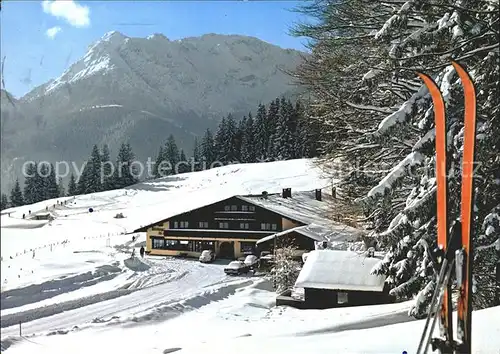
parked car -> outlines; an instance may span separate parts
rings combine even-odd
[[[258,266],[259,260],[256,255],[249,255],[245,257],[244,263],[251,269],[252,269]]]
[[[215,252],[212,250],[203,250],[199,258],[199,261],[203,263],[206,263],[214,261],[216,257]]]
[[[238,275],[242,274],[247,273],[250,271],[250,267],[243,262],[244,261],[233,261],[228,264],[224,269],[224,272],[229,275]]]

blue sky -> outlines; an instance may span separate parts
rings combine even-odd
[[[289,11],[301,3],[297,1],[161,1],[93,1],[89,2],[68,0],[32,1],[4,0],[2,4],[1,19],[1,55],[6,57],[3,74],[6,89],[19,98],[35,87],[59,76],[66,68],[84,55],[88,46],[108,31],[116,30],[132,37],[145,37],[154,33],[162,33],[172,40],[209,33],[250,35],[285,48],[304,49],[305,40],[289,36],[289,28],[302,19],[299,14]]]

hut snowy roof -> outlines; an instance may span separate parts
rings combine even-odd
[[[380,260],[376,258],[370,258],[351,251],[323,250],[316,250],[309,253],[308,257],[301,271],[295,284],[295,287],[302,288],[310,288],[336,290],[359,291],[373,291],[382,292],[384,288],[385,276],[372,275],[371,270]]]

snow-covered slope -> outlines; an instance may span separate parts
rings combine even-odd
[[[304,191],[331,186],[332,181],[328,178],[309,159],[300,159],[265,163],[243,164],[232,165],[196,172],[162,178],[134,185],[123,189],[78,196],[74,198],[60,198],[56,200],[50,200],[31,205],[8,209],[2,212],[1,221],[2,228],[17,227],[29,227],[34,221],[22,219],[22,214],[45,212],[46,206],[56,218],[51,224],[43,227],[42,234],[49,227],[53,235],[57,234],[59,229],[64,230],[68,225],[78,233],[77,224],[90,224],[99,227],[103,235],[111,232],[130,232],[141,227],[176,214],[204,205],[236,195],[259,194],[265,191],[269,193],[277,193],[288,187],[296,191]],[[19,247],[10,248],[2,242],[2,256],[9,255]],[[124,213],[125,219],[114,218],[117,213]],[[67,201],[67,204],[57,205],[57,201]],[[40,230],[33,229],[29,233],[35,233]],[[89,208],[93,208],[93,212],[89,214]]]
[[[1,217],[2,234],[1,241],[2,271],[2,290],[10,289],[28,284],[33,281],[30,271],[41,266],[36,263],[22,270],[10,266],[9,262],[21,258],[31,258],[34,250],[36,256],[55,248],[75,251],[72,247],[95,240],[99,245],[90,247],[105,247],[107,241],[111,236],[113,244],[119,244],[129,240],[131,236],[119,236],[133,231],[141,227],[176,214],[239,194],[256,194],[266,191],[270,193],[280,192],[284,188],[289,187],[296,191],[310,190],[327,186],[331,183],[310,160],[303,159],[259,164],[245,164],[228,166],[149,181],[123,189],[73,197],[67,197],[4,210]],[[49,211],[55,219],[53,221],[33,220],[32,216]],[[121,219],[114,217],[121,212],[125,218]],[[22,218],[23,213],[27,219]],[[88,212],[91,207],[93,212]]]
[[[144,234],[135,234],[135,240],[125,233],[145,223],[234,194],[278,192],[287,187],[297,191],[329,186],[331,182],[308,160],[290,161],[230,166],[142,183],[125,189],[69,198],[61,198],[62,206],[54,200],[8,210],[12,216],[2,215],[1,243],[2,255],[1,347],[11,354],[22,353],[152,353],[252,353],[398,353],[415,350],[423,321],[408,323],[407,311],[412,302],[387,305],[308,311],[275,307],[275,294],[265,280],[259,277],[227,277],[223,271],[224,263],[204,264],[195,261],[154,257],[130,261],[130,252],[144,244]],[[474,312],[474,348],[480,353],[493,353],[499,346],[499,324],[492,320],[500,315],[498,308]],[[46,206],[56,218],[50,223],[31,225],[32,221],[21,219],[22,213],[45,211]],[[124,213],[125,219],[114,219],[117,212]],[[18,337],[20,321],[23,338]]]
[[[407,321],[405,311],[407,303],[390,305],[303,311],[284,307],[274,308],[274,293],[268,291],[265,283],[255,280],[252,285],[248,285],[218,301],[213,300],[200,308],[195,301],[188,304],[179,305],[179,311],[192,310],[175,317],[168,311],[158,311],[155,320],[139,319],[132,325],[126,326],[122,323],[97,324],[89,328],[60,331],[57,335],[19,339],[11,337],[3,340],[4,345],[14,344],[7,352],[15,354],[37,353],[41,354],[84,353],[158,354],[162,353],[199,354],[267,353],[271,354],[338,353],[415,353],[425,321]],[[490,309],[474,312],[473,342],[473,353],[496,354],[500,345],[500,323],[496,320],[500,315],[500,306]]]

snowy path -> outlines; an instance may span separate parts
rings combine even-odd
[[[156,307],[184,300],[203,292],[205,288],[217,283],[223,286],[225,281],[238,280],[234,278],[228,278],[224,273],[222,267],[201,265],[195,262],[186,261],[182,279],[135,291],[130,294],[79,308],[21,324],[23,335],[52,331],[58,329],[68,329],[90,323],[97,318],[104,321],[109,320],[113,317],[129,317],[140,316]],[[19,326],[2,327],[2,337],[19,334]]]

